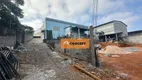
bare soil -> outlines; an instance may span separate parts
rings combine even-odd
[[[114,73],[123,73],[128,74],[128,78],[127,76],[126,80],[142,80],[142,47],[141,47],[137,45],[133,45],[133,47],[135,47],[139,49],[141,51],[133,52],[133,54],[119,54],[120,57],[117,58],[105,56],[101,54],[99,54],[99,58],[104,62],[104,67],[107,68],[111,69]],[[103,44],[103,48],[104,47],[108,45],[110,44],[108,43],[100,43]],[[112,45],[118,46],[116,44],[112,44],[111,42],[111,46]]]

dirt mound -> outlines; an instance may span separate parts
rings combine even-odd
[[[108,54],[129,54],[132,53],[124,50],[124,49],[117,46],[106,46],[105,48],[99,51],[99,53]]]
[[[116,43],[108,42],[98,42],[98,44],[101,44],[102,48],[104,48],[109,45],[112,46],[125,47],[129,47],[133,46],[125,43],[114,42]]]

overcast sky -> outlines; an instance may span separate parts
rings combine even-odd
[[[40,28],[43,24],[45,17],[53,18],[57,19],[71,22],[89,26],[90,25],[92,24],[92,16],[93,0],[25,0],[25,5],[21,7],[23,9],[24,13],[24,18],[19,20],[22,22],[22,23],[33,27],[36,30]],[[142,26],[141,28],[142,22],[142,5],[141,7],[142,0],[99,0],[98,11],[99,16],[98,19],[98,24],[100,24],[113,20],[120,20],[127,24],[128,26],[128,30],[131,31],[138,30],[142,30]]]

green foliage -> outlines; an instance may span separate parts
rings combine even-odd
[[[23,5],[24,3],[24,1],[22,0],[0,0],[0,4],[1,8],[5,8],[6,10],[4,11],[12,12],[9,14],[13,14],[18,17],[22,18],[23,16],[22,8],[21,10],[19,7],[19,5]],[[13,1],[13,2],[12,3],[12,1]],[[0,10],[1,10],[1,9],[0,8]]]
[[[24,5],[24,0],[15,0],[16,3],[22,5]]]
[[[13,14],[18,17],[22,18],[23,16],[23,14],[22,9],[19,8],[18,3],[14,3],[10,1],[12,0],[2,0],[2,6],[4,7]]]
[[[21,18],[23,18],[23,14],[22,9],[19,8],[19,5],[23,5],[24,4],[24,0],[0,0],[0,25],[2,25],[6,27],[10,27],[11,28],[16,29],[21,27],[21,23],[19,22],[18,17]]]

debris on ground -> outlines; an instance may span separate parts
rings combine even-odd
[[[20,52],[27,51],[27,50],[23,44],[21,44],[13,51]]]
[[[66,67],[71,64],[72,64],[72,60],[70,59],[66,60],[61,62],[62,66],[62,67]]]
[[[139,64],[139,66],[142,66],[142,64]]]
[[[104,56],[116,58],[119,58],[120,56],[116,54],[104,54]]]
[[[22,55],[22,57],[23,58],[19,57],[20,61],[23,65],[20,66],[21,70],[20,71],[23,77],[22,76],[22,80],[66,80],[90,80],[94,79],[83,73],[80,71],[82,70],[92,75],[94,75],[102,79],[103,80],[131,80],[128,78],[132,78],[132,80],[141,80],[141,72],[142,74],[141,67],[142,65],[141,60],[141,52],[138,52],[142,49],[141,48],[133,46],[122,47],[115,45],[100,46],[100,44],[95,47],[101,48],[102,47],[104,49],[98,50],[99,53],[102,52],[102,54],[98,54],[100,60],[99,61],[99,62],[102,67],[103,68],[97,68],[93,66],[88,62],[80,59],[69,56],[61,55],[63,54],[57,51],[57,52],[54,50],[52,50],[48,47],[46,47],[47,45],[43,43],[37,44],[37,42],[31,44],[25,45],[28,50],[28,51],[29,52],[21,52],[25,54],[17,54],[20,56]],[[79,66],[81,70],[79,70],[76,68],[71,66],[72,64],[76,64],[77,63],[81,64]],[[33,65],[28,67],[27,67],[24,65]],[[129,55],[120,55],[122,54],[131,54]],[[77,69],[75,73],[73,69]],[[29,51],[29,50],[31,47],[32,51]],[[23,63],[24,59],[26,61]],[[118,73],[116,72],[117,70],[118,72]],[[105,57],[108,56],[110,57]],[[136,60],[131,60],[134,59]]]
[[[95,46],[94,44],[95,48],[99,49],[99,51],[102,47],[101,44],[95,44]]]
[[[56,52],[52,52],[52,56],[55,58],[63,59],[62,58],[57,52]]]
[[[76,64],[72,65],[80,71],[86,74],[96,80],[102,80],[99,78],[95,75],[90,72],[89,72],[83,68],[78,64]],[[93,71],[93,73],[94,73],[94,72]]]
[[[52,70],[44,70],[36,68],[34,69],[36,70],[33,69],[34,72],[29,72],[29,75],[23,78],[22,80],[45,80],[56,79],[56,72],[55,71],[51,69]]]
[[[130,52],[135,52],[140,51],[138,48],[134,47],[128,47],[123,49],[125,50],[123,51]]]
[[[110,76],[114,75],[113,71],[110,69],[103,69],[104,74],[108,76]]]
[[[123,48],[116,46],[106,46],[105,48],[98,51],[99,53],[108,54],[108,55],[111,54],[132,54],[134,52],[139,51],[137,48],[133,47],[128,47],[123,49]]]
[[[111,55],[111,57],[117,58],[121,57],[118,55]]]
[[[125,80],[129,78],[129,75],[125,73],[118,73],[117,76],[117,78],[121,78],[121,79]]]
[[[84,74],[80,74],[80,72],[75,72],[70,64],[72,64],[72,58],[68,57],[66,57],[57,52],[53,51],[44,43],[42,43],[42,40],[38,39],[33,39],[32,41],[25,45],[25,46],[28,50],[28,51],[26,52],[21,52],[21,54],[17,54],[18,58],[19,58],[20,66],[19,72],[21,76],[21,80],[92,80],[92,78]],[[29,51],[29,48],[31,50]],[[34,45],[33,43],[34,41]]]
[[[123,49],[122,49],[117,46],[106,46],[105,48],[99,51],[99,53],[108,54],[124,54],[125,53]]]
[[[136,47],[134,44],[133,46],[129,47],[131,46],[127,47],[129,46],[125,47],[117,47],[121,50],[125,52],[127,52],[124,54],[128,53],[129,51],[129,55],[123,55],[124,53],[122,54],[105,54],[107,53],[98,54],[98,55],[103,62],[105,66],[105,68],[109,68],[113,70],[116,75],[115,79],[107,79],[110,80],[141,80],[142,78],[142,62],[141,64],[142,60],[142,49],[141,47],[136,45]],[[116,55],[121,57],[118,58],[116,57]],[[114,56],[115,55],[116,58],[113,58]],[[112,48],[112,49],[116,50],[113,48]],[[119,73],[116,72],[119,71]],[[115,46],[117,45],[112,45]],[[109,44],[108,46],[110,46]],[[105,48],[104,46],[103,48]]]
[[[87,68],[94,69],[94,67],[90,62],[87,66]]]

